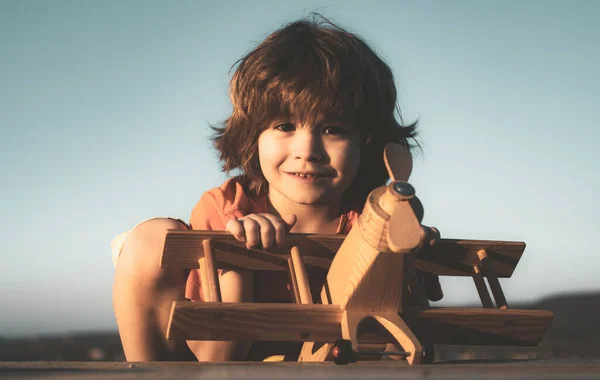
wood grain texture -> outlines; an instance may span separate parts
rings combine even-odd
[[[540,342],[554,317],[552,312],[543,310],[494,309],[472,308],[434,308],[420,312],[414,311],[404,314],[403,318],[420,339],[435,344],[495,345],[504,346],[535,346]]]
[[[405,201],[399,202],[393,210],[389,220],[389,228],[387,234],[385,235],[391,251],[397,253],[413,253],[420,243],[425,237],[425,232],[417,218],[409,202]]]
[[[203,246],[205,254],[204,257],[199,260],[202,274],[203,294],[205,302],[222,302],[217,266],[215,259],[214,250],[212,246],[212,239],[207,239],[203,241]]]
[[[313,304],[313,303],[308,277],[304,263],[303,256],[298,247],[292,247],[291,251],[291,255],[293,267],[293,271],[296,284],[297,285],[300,303],[305,304]]]
[[[174,302],[170,326],[167,335],[168,339],[283,341],[302,341],[333,342],[342,337],[341,328],[342,310],[336,305],[270,304],[230,303]],[[409,308],[402,315],[403,320],[419,339],[434,344],[522,346],[534,346],[538,344],[553,319],[553,315],[550,311],[507,309],[454,308],[436,308],[424,310]],[[381,335],[370,334],[363,343],[391,343],[390,334],[377,328],[376,323],[371,326],[367,325],[364,330],[359,329],[358,335],[360,343],[363,330]]]
[[[356,352],[359,350],[358,341],[358,328],[361,321],[365,317],[365,313],[352,311],[344,310],[342,314],[341,323],[341,333],[342,339],[350,341],[352,345],[352,350]]]
[[[422,352],[423,348],[418,339],[400,316],[396,313],[379,313],[374,315],[374,319],[390,332],[396,342],[398,342],[404,351],[409,352],[409,355],[406,359],[409,365],[420,364],[422,357]]]
[[[198,261],[204,254],[202,243],[203,239],[212,238],[216,257],[220,267],[245,268],[253,270],[271,270],[282,271],[286,270],[287,260],[290,256],[291,247],[296,245],[305,253],[304,260],[306,266],[328,269],[335,254],[347,235],[289,234],[286,238],[286,243],[280,247],[266,250],[258,249],[245,250],[245,243],[239,243],[229,232],[215,231],[187,231],[171,230],[167,235],[160,265],[164,268],[176,269],[187,268],[198,268]],[[485,249],[495,272],[499,278],[511,277],[525,249],[525,242],[478,240],[442,239],[435,246],[421,251],[415,257],[415,268],[430,273],[448,276],[473,276],[473,265],[480,263],[476,252]]]
[[[333,342],[342,337],[341,329],[342,311],[337,305],[268,304],[232,303],[174,302],[170,326],[167,332],[168,339],[287,341],[302,341]],[[538,344],[552,321],[553,315],[550,311],[538,310],[459,308],[436,308],[423,310],[410,308],[401,315],[405,322],[419,339],[435,344],[520,346],[534,346]],[[366,322],[368,327],[358,333],[360,343],[390,343],[391,339],[388,333],[377,328],[376,323],[371,326]],[[362,341],[362,331],[370,331],[380,335],[371,334]]]
[[[405,279],[404,260],[404,255],[388,252],[377,253],[377,259],[370,263],[366,262],[365,257],[359,258],[364,260],[357,260],[358,269],[364,269],[359,266],[370,264],[370,270],[363,273],[354,273],[355,276],[346,284],[345,295],[340,306],[344,309],[359,311],[384,312],[402,312]],[[328,277],[327,281],[331,289],[332,285]],[[362,250],[358,250],[358,254],[365,252]],[[333,304],[340,302],[333,299]],[[365,250],[367,247],[360,247]]]
[[[336,305],[283,304],[267,303],[217,303],[187,302],[174,302],[172,313],[171,323],[167,332],[167,339],[178,340],[186,339],[199,340],[241,340],[264,341],[334,341],[341,336],[340,331],[341,309]]]
[[[301,303],[300,293],[297,282],[296,277],[294,266],[292,258],[289,258],[287,261],[288,266],[287,270],[288,278],[290,284],[293,297],[293,301],[296,303]]]
[[[228,232],[220,231],[182,231],[172,230],[167,233],[161,261],[161,267],[174,269],[179,268],[198,268],[197,260],[204,255],[202,240],[212,238],[216,257],[220,267],[246,268],[252,270],[270,270],[281,271],[286,270],[287,260],[290,256],[290,251],[293,246],[297,246],[302,252],[306,252],[304,259],[306,265],[325,269],[329,268],[333,256],[339,247],[345,235],[290,234],[286,236],[286,243],[279,247],[272,247],[267,250],[259,249],[246,249],[245,244],[238,241]]]
[[[331,292],[331,303],[339,304],[342,309],[357,312],[398,312],[402,310],[403,301],[406,253],[413,251],[418,246],[422,229],[406,199],[395,194],[389,186],[379,188],[370,193],[363,211],[356,224],[334,258],[327,276],[327,283]],[[389,236],[390,213],[396,216],[396,231],[400,237],[391,248]]]

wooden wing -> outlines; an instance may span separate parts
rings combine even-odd
[[[306,341],[333,342],[341,337],[341,320],[343,311],[336,305],[283,304],[175,302],[167,335],[167,339],[182,340],[239,340],[262,341]],[[462,308],[437,308],[422,310],[409,308],[401,315],[413,332],[422,339],[434,344],[532,346],[538,345],[554,316],[549,311],[535,310]],[[362,343],[388,343],[392,341],[384,330],[377,330],[377,325],[369,326],[372,333],[361,338]]]
[[[219,268],[241,268],[253,270],[266,270],[285,271],[292,245],[300,246],[306,265],[327,270],[334,256],[347,235],[289,234],[286,238],[286,244],[282,247],[265,250],[261,249],[247,250],[244,244],[239,242],[228,232],[214,231],[173,231],[168,232],[160,264],[162,268],[179,269],[188,269],[199,268],[199,259],[204,257],[203,241],[210,238],[213,242],[216,258]],[[436,246],[420,251],[415,258],[415,268],[425,272],[446,276],[473,276],[473,266],[479,263],[478,252],[485,249],[499,278],[511,277],[525,249],[525,242],[453,239],[441,239]]]

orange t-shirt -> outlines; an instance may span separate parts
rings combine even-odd
[[[221,186],[204,193],[192,211],[190,222],[191,228],[195,230],[225,230],[226,223],[231,219],[236,219],[254,213],[268,213],[266,196],[253,196],[246,193],[241,184],[238,177],[233,177],[224,182]],[[254,292],[254,302],[291,302],[292,298],[287,273],[281,272],[268,271],[255,273]],[[199,269],[191,271],[186,284],[186,298],[195,301],[202,301],[202,293]],[[347,234],[358,217],[358,212],[351,211],[341,216],[337,233]],[[324,282],[324,277],[315,279],[313,292],[320,293],[320,283]]]

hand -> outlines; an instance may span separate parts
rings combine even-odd
[[[440,240],[441,236],[439,230],[435,227],[430,227],[423,225],[422,224],[422,228],[423,228],[425,232],[425,236],[421,243],[421,248],[427,248],[433,246]]]
[[[229,231],[239,242],[246,242],[246,247],[251,248],[262,244],[262,248],[268,248],[274,243],[278,245],[282,244],[285,236],[290,230],[296,222],[297,218],[293,214],[280,217],[266,213],[260,214],[251,214],[241,218],[229,220],[226,226],[226,231]]]

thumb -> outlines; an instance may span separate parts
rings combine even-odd
[[[296,223],[297,219],[296,215],[292,214],[288,214],[286,215],[282,215],[281,218],[283,220],[287,227],[287,231],[289,232],[294,225]]]

